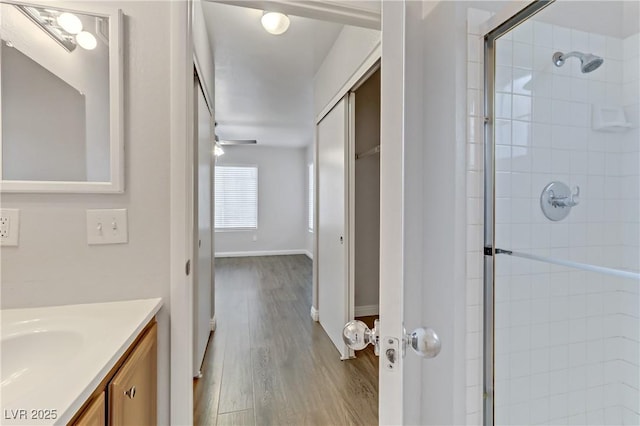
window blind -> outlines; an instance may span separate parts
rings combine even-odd
[[[314,179],[313,164],[309,164],[308,167],[308,227],[309,231],[313,231],[314,227]]]
[[[257,229],[258,191],[258,170],[256,166],[228,166],[216,165],[215,170],[215,228],[220,230],[229,229]]]

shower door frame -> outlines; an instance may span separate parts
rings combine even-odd
[[[493,29],[484,36],[484,249],[483,264],[484,268],[483,291],[483,422],[485,426],[494,425],[494,323],[495,307],[494,303],[495,267],[495,170],[494,108],[495,96],[495,43],[497,39],[532,17],[556,0],[535,0]]]

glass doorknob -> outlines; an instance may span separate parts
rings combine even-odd
[[[406,334],[404,340],[405,344],[411,347],[415,353],[424,358],[434,358],[441,352],[441,342],[438,335],[433,329],[426,327],[415,328],[415,330],[409,334]]]
[[[370,329],[365,323],[359,320],[355,320],[347,322],[343,329],[342,337],[344,342],[350,349],[357,350],[361,350],[365,348],[370,344],[374,345],[377,355],[378,343],[378,320],[375,319],[374,328]]]

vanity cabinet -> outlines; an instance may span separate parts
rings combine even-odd
[[[156,425],[157,377],[157,327],[154,325],[143,338],[110,382],[108,390],[109,398],[109,425],[117,426],[122,425]]]
[[[74,424],[78,426],[104,426],[106,422],[105,392],[103,391],[89,403],[88,407],[85,409]]]
[[[153,319],[105,378],[69,424],[75,426],[136,426],[155,425],[157,420],[157,324]]]

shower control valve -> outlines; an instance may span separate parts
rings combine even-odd
[[[540,206],[544,215],[549,219],[553,221],[558,221],[564,219],[569,215],[571,208],[578,205],[580,201],[579,197],[580,193],[580,189],[577,185],[573,192],[566,184],[556,181],[547,185],[543,190],[540,197]]]
[[[549,202],[555,207],[573,207],[579,204],[579,198],[580,190],[579,186],[575,186],[575,192],[570,194],[569,196],[556,196],[553,190],[549,190]]]

